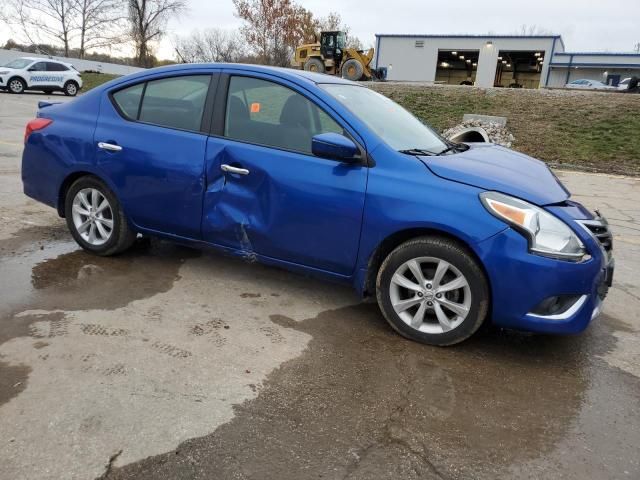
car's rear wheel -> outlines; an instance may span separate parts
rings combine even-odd
[[[432,345],[446,346],[461,342],[475,333],[481,326],[487,315],[489,302],[489,289],[484,273],[472,255],[462,246],[455,241],[439,237],[420,237],[404,243],[391,252],[380,268],[377,279],[377,300],[385,317],[392,327],[402,335],[413,340]]]
[[[78,92],[78,84],[73,81],[69,81],[65,83],[64,87],[64,91],[65,95],[70,96],[75,96]]]
[[[129,248],[135,242],[136,234],[131,229],[116,197],[102,181],[95,177],[88,176],[76,180],[68,190],[65,199],[65,214],[68,227],[72,235],[78,244],[86,250],[101,256],[115,255]]]
[[[16,77],[9,79],[8,86],[9,92],[15,94],[19,94],[23,93],[26,88],[26,84],[25,83],[21,78]]]

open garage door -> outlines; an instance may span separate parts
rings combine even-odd
[[[539,88],[542,69],[544,61],[545,51],[504,51],[500,50],[498,58],[494,86],[502,87],[521,88]]]
[[[435,82],[454,85],[471,85],[475,84],[476,73],[479,55],[479,50],[467,50],[463,51],[451,50],[439,50]]]

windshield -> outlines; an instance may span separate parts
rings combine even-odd
[[[444,140],[431,129],[399,105],[386,97],[365,87],[355,85],[333,84],[324,84],[320,86],[329,93],[356,115],[391,147],[396,150],[423,150],[435,153],[440,152],[448,147]]]
[[[346,38],[344,32],[339,32],[337,35],[337,47],[343,49],[345,48],[346,40]]]
[[[14,60],[3,66],[7,68],[18,69],[22,69],[29,65],[33,62],[33,60],[25,59],[19,59],[21,58]]]

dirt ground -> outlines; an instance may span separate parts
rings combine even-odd
[[[640,479],[640,186],[638,178],[557,171],[576,199],[608,216],[615,234],[616,277],[602,316],[580,337],[550,337],[491,330],[455,348],[430,348],[402,339],[388,327],[374,304],[361,304],[350,289],[263,266],[157,241],[140,241],[132,251],[116,258],[98,258],[81,252],[54,211],[28,199],[21,193],[20,162],[22,131],[42,95],[0,96],[0,433],[0,478],[235,479],[587,479]]]

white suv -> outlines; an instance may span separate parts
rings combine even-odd
[[[70,64],[50,59],[23,57],[14,60],[4,66],[0,67],[0,89],[6,89],[10,92],[18,94],[28,90],[38,90],[48,93],[55,91],[62,91],[68,96],[75,96],[82,87],[83,83],[79,72]]]

